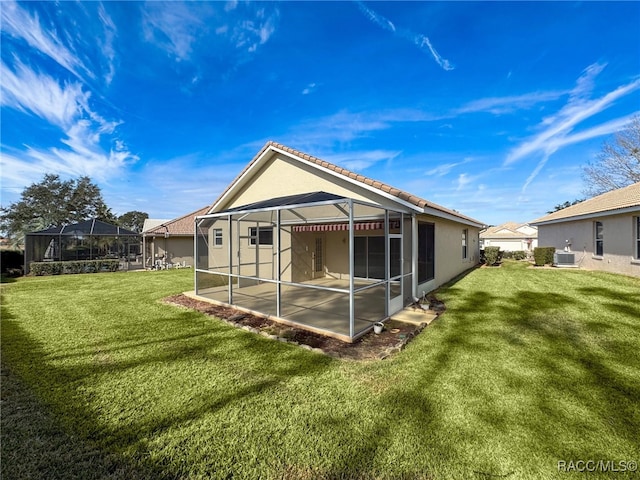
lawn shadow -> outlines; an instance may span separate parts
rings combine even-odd
[[[525,282],[517,291],[505,284],[503,289],[484,289],[482,284],[468,290],[458,283],[440,290],[439,295],[447,300],[447,312],[438,320],[437,331],[429,328],[420,335],[433,335],[434,341],[425,340],[412,343],[410,349],[425,349],[426,358],[418,373],[414,372],[409,381],[384,393],[380,400],[381,408],[397,415],[407,437],[418,439],[416,448],[451,464],[460,461],[460,450],[469,447],[482,451],[484,442],[492,446],[492,451],[484,455],[475,455],[459,469],[472,478],[542,476],[551,477],[558,472],[554,461],[565,458],[632,458],[638,451],[625,450],[625,446],[636,445],[640,418],[636,400],[640,397],[640,383],[627,373],[638,369],[637,342],[620,341],[619,325],[637,332],[640,326],[637,321],[629,326],[626,319],[640,319],[637,294],[620,299],[620,293],[607,289],[588,291],[581,289],[548,291],[546,286],[528,291]],[[618,325],[602,325],[597,317],[592,322],[583,315],[572,317],[572,311],[587,312],[592,295],[603,297],[602,310],[623,315]],[[441,399],[440,389],[463,405],[456,415],[446,412],[458,408]],[[606,434],[619,439],[615,442],[603,440],[601,434],[593,434],[604,425]],[[525,448],[509,440],[510,435],[534,443]],[[399,356],[398,364],[417,361],[415,356]],[[535,452],[535,462],[531,456],[518,457],[524,451]],[[445,431],[459,431],[464,434],[440,435]],[[432,475],[451,476],[451,472],[436,472]],[[397,401],[402,401],[404,409],[398,410]],[[437,439],[429,439],[430,430]]]
[[[176,464],[160,459],[150,460],[148,443],[168,428],[187,424],[236,402],[244,401],[252,396],[261,395],[285,381],[297,376],[318,375],[335,360],[290,345],[286,345],[216,322],[195,322],[184,335],[167,333],[151,341],[131,338],[95,346],[107,360],[96,360],[96,352],[89,348],[66,355],[51,354],[25,330],[23,326],[3,308],[2,325],[3,363],[17,380],[28,386],[37,402],[39,411],[51,411],[61,433],[55,434],[81,439],[74,458],[74,448],[65,455],[65,464],[56,464],[50,478],[78,478],[74,469],[86,461],[87,448],[95,455],[98,468],[85,478],[128,478],[127,472],[131,472],[131,478],[179,478],[183,473]],[[244,375],[240,370],[236,373],[238,380],[231,388],[222,389],[213,384],[204,386],[201,394],[193,396],[190,402],[168,412],[148,415],[143,412],[131,421],[121,422],[115,427],[101,419],[101,406],[92,403],[90,393],[96,378],[103,378],[144,367],[170,368],[176,362],[208,362],[212,369],[221,368],[234,352],[241,352],[240,358],[251,356],[257,364],[270,366],[265,374]],[[171,314],[178,325],[193,320],[196,314],[184,311]],[[14,465],[6,465],[5,472],[25,470],[26,466],[20,465],[21,459],[13,457]],[[119,353],[143,348],[136,358],[119,359]],[[61,366],[65,358],[73,359],[73,365]],[[111,470],[124,472],[122,477],[112,475]],[[151,355],[143,349],[150,346],[154,347]]]

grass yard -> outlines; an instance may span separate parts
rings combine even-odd
[[[203,315],[159,303],[160,298],[192,288],[192,272],[187,270],[27,278],[2,286],[2,479],[63,479],[262,478],[269,479],[326,478],[401,479],[576,478],[585,474],[558,472],[558,461],[639,461],[640,451],[640,279],[583,271],[527,268],[523,264],[507,263],[501,268],[479,268],[439,293],[448,310],[400,353],[384,361],[345,362],[233,328]],[[638,478],[637,474],[595,472],[587,478]]]

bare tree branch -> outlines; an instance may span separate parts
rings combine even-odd
[[[589,164],[583,168],[583,176],[586,186],[584,193],[590,196],[594,196],[615,189],[624,187],[633,183],[640,182],[640,115],[634,116],[626,129],[616,134],[613,142],[605,142],[596,162]]]

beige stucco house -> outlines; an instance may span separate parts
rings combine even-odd
[[[480,240],[481,248],[489,246],[497,246],[503,251],[520,251],[531,252],[537,245],[537,228],[526,223],[522,224],[514,222],[507,222],[500,225],[490,227],[480,232]]]
[[[636,276],[640,276],[640,182],[603,194],[537,219],[530,223],[538,227],[539,246],[552,246],[563,252],[574,252],[575,264],[586,269],[599,270]]]
[[[207,213],[210,209],[210,205],[172,220],[149,219],[145,220],[142,233],[143,241],[143,263],[146,268],[164,268],[174,266],[192,266],[194,262],[194,247],[195,217]]]
[[[197,217],[196,262],[196,295],[349,341],[354,340],[371,328],[373,323],[387,318],[401,310],[415,297],[419,297],[476,265],[479,260],[478,235],[483,223],[459,213],[275,142],[268,142],[218,198],[207,214]]]

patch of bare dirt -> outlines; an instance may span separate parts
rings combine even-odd
[[[277,340],[298,344],[304,348],[326,354],[338,358],[354,360],[366,360],[383,359],[403,349],[409,341],[422,331],[426,323],[418,325],[390,320],[385,323],[385,328],[381,334],[376,334],[372,331],[364,335],[353,343],[349,343],[330,337],[291,326],[286,325],[261,317],[239,311],[230,307],[221,306],[202,301],[181,294],[164,298],[165,303],[176,305],[191,309],[222,320],[231,325]],[[431,300],[431,309],[440,312],[445,310],[444,304],[436,300]]]

